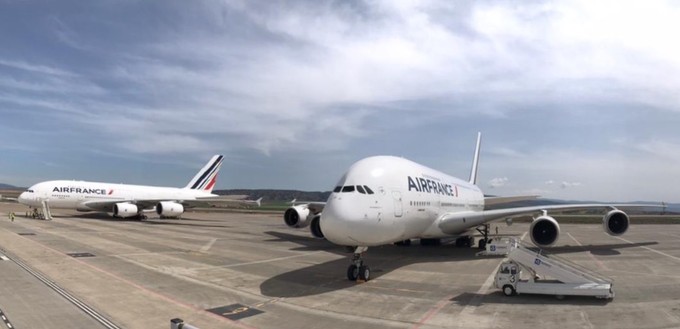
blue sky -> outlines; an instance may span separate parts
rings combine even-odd
[[[459,177],[467,177],[477,130],[484,134],[479,182],[485,193],[501,195],[537,193],[550,198],[611,201],[658,200],[680,202],[680,186],[674,183],[680,176],[680,44],[676,43],[680,24],[680,5],[665,1],[378,1],[0,1],[0,182],[23,186],[50,179],[75,179],[176,186],[183,186],[213,153],[226,154],[217,188],[274,188],[328,190],[353,162],[369,155],[386,154],[402,156]]]

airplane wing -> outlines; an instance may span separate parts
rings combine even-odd
[[[102,201],[90,201],[82,203],[80,209],[89,209],[95,211],[112,212],[113,206],[118,203],[131,203],[137,205],[138,209],[149,210],[153,210],[156,205],[160,202],[168,201],[180,203],[185,208],[210,207],[214,205],[233,204],[254,204],[260,207],[262,198],[255,200],[240,200],[208,197],[192,200],[179,200],[157,199],[146,199],[142,200],[138,199]]]
[[[252,204],[257,205],[257,208],[261,206],[262,197],[256,200],[235,199],[227,198],[221,196],[219,197],[203,197],[196,200],[186,200],[181,202],[185,207],[189,208],[200,207],[204,207],[219,206],[227,204]]]
[[[608,211],[629,208],[661,207],[660,205],[654,204],[623,204],[619,205],[605,204],[565,204],[563,205],[548,205],[521,207],[491,210],[487,210],[476,212],[473,211],[444,214],[439,221],[439,226],[442,231],[446,233],[455,234],[460,233],[461,222],[472,222],[481,225],[492,221],[525,216],[532,216],[546,214],[550,211],[559,213],[568,211],[590,209],[598,209],[602,211]]]
[[[326,202],[311,201],[298,201],[294,198],[293,200],[289,202],[292,206],[303,205],[307,207],[312,213],[316,214],[322,212],[326,204]]]
[[[139,209],[150,210],[159,202],[170,200],[146,200],[122,199],[120,200],[96,201],[90,201],[84,202],[79,205],[78,209],[85,209],[94,211],[109,212],[113,212],[113,206],[118,203],[131,203],[137,205]]]

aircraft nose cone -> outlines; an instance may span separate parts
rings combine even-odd
[[[336,244],[349,246],[358,244],[356,243],[358,242],[350,240],[349,235],[348,223],[350,220],[348,219],[349,215],[335,202],[330,202],[325,206],[321,216],[320,223],[321,229],[326,239]]]
[[[18,202],[24,204],[28,201],[27,194],[27,192],[22,192],[17,199]]]
[[[322,213],[320,222],[322,231],[325,237],[330,241],[338,245],[353,246],[375,246],[390,243],[392,239],[399,235],[394,226],[390,224],[390,220],[380,216],[374,217],[368,216],[352,199],[346,200],[333,200],[326,205]]]

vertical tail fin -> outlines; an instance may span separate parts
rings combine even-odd
[[[200,190],[208,192],[211,192],[216,182],[218,172],[222,163],[224,158],[223,155],[214,155],[210,160],[194,177],[185,188],[187,189]]]
[[[481,143],[481,132],[478,132],[477,141],[473,160],[469,181],[472,184],[476,184],[478,167],[480,151]]]

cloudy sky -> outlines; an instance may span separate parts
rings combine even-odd
[[[217,188],[277,188],[328,191],[351,163],[365,156],[383,154],[402,156],[462,178],[468,175],[477,130],[484,134],[479,182],[485,193],[499,195],[537,193],[550,198],[611,201],[653,200],[680,201],[680,117],[680,5],[670,1],[340,1],[80,1],[28,1],[0,0],[0,182],[23,186],[50,179],[77,179],[178,186],[183,186],[213,153],[226,154]]]

